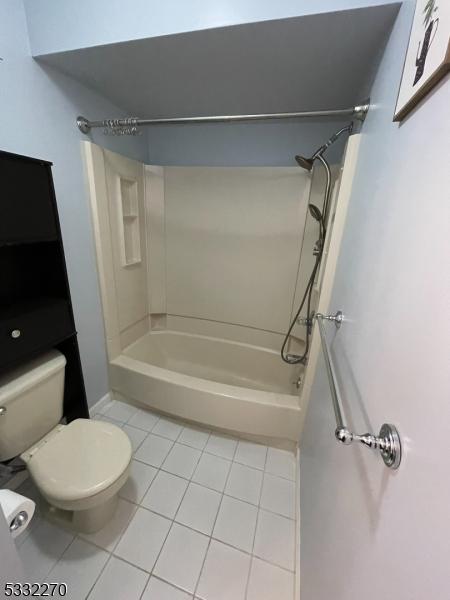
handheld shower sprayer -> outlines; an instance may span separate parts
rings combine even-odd
[[[308,207],[310,213],[313,218],[320,223],[323,221],[323,217],[322,213],[319,208],[315,205],[313,204],[309,204]]]
[[[315,279],[322,258],[325,238],[326,234],[326,226],[331,195],[331,171],[328,163],[324,156],[326,151],[340,136],[346,132],[350,135],[353,130],[353,122],[336,132],[319,148],[309,158],[296,154],[295,159],[298,165],[307,171],[311,171],[316,160],[321,161],[326,173],[326,184],[324,196],[323,209],[321,210],[314,204],[308,204],[309,214],[320,224],[320,231],[319,238],[314,247],[313,254],[315,257],[315,262],[303,296],[299,307],[294,317],[286,334],[281,350],[281,357],[283,361],[292,364],[306,364],[309,348],[309,343],[312,327],[313,313],[311,309],[311,304],[312,292]],[[307,317],[301,321],[307,324],[306,331],[306,342],[304,351],[302,355],[290,354],[286,354],[286,347],[290,338],[294,326],[298,320],[304,305],[307,300]]]

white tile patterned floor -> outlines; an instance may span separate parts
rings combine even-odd
[[[67,582],[69,600],[289,600],[294,598],[295,540],[295,456],[291,453],[189,426],[115,400],[106,405],[94,418],[108,420],[123,428],[131,439],[134,452],[130,478],[121,491],[118,508],[112,521],[101,531],[90,535],[75,535],[46,521],[37,513],[30,526],[16,541],[28,580]],[[18,491],[30,497],[38,498],[32,482],[27,479]]]

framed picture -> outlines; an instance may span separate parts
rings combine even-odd
[[[395,112],[394,121],[401,121],[428,93],[446,73],[450,71],[450,0],[417,0],[415,13]]]

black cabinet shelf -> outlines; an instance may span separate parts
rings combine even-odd
[[[25,239],[16,239],[0,240],[0,248],[7,247],[16,246],[31,245],[43,243],[54,242],[58,242],[58,236],[48,236],[42,238],[34,237],[29,237]]]
[[[25,363],[36,356],[55,347],[65,355],[67,363],[65,372],[64,413],[68,421],[81,417],[88,417],[87,405],[64,254],[51,170],[51,163],[0,151],[0,180],[2,187],[0,198],[0,373]]]
[[[66,298],[62,297],[55,297],[38,296],[31,298],[22,300],[12,305],[0,306],[0,321],[17,317],[38,311],[42,309],[47,309],[50,313],[54,309],[58,310],[58,307],[64,306],[68,314],[70,314],[69,306]]]

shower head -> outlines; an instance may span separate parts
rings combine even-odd
[[[306,158],[300,155],[295,155],[295,159],[299,166],[309,171],[311,171],[313,166],[313,162],[314,162],[312,158]]]
[[[296,155],[295,159],[298,165],[306,170],[311,171],[315,160],[323,155],[330,145],[331,145],[345,132],[352,133],[353,127],[353,122],[344,127],[337,132],[332,135],[327,142],[320,147],[310,158],[306,158],[300,155]]]

